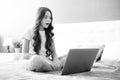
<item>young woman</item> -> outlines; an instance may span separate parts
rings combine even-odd
[[[57,70],[61,70],[62,67],[64,63],[65,59],[58,59],[55,49],[54,41],[53,36],[54,38],[54,33],[52,32],[53,28],[52,23],[53,19],[51,10],[48,8],[44,7],[40,7],[38,10],[37,17],[36,21],[35,26],[27,31],[26,32],[23,36],[23,45],[22,49],[23,57],[24,59],[28,59],[28,63],[27,67],[29,70],[38,71],[48,71]]]

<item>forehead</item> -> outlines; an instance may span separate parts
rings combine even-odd
[[[48,11],[46,11],[45,16],[51,16],[51,13]]]

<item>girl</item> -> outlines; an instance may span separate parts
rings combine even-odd
[[[64,63],[65,59],[66,58],[60,59],[58,59],[55,49],[54,41],[53,39],[54,33],[52,32],[53,28],[52,23],[53,19],[51,10],[48,8],[44,7],[40,7],[38,10],[37,17],[35,25],[32,29],[30,29],[27,31],[26,32],[23,36],[23,45],[22,49],[23,57],[24,59],[28,59],[28,62],[27,67],[29,70],[36,71],[48,71],[57,70],[61,70],[62,67]]]

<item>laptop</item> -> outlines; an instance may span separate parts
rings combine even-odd
[[[82,49],[70,49],[66,60],[65,64],[63,68],[61,76],[62,75],[66,75],[76,73],[86,72],[90,71],[92,66],[94,62],[98,60],[98,59],[101,55],[102,49],[104,48],[99,49],[101,48],[86,48]]]

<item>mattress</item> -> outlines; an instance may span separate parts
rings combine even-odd
[[[120,80],[120,72],[118,68],[119,68],[119,66],[120,62],[118,61],[113,61],[105,60],[107,61],[102,61],[95,63],[94,64],[90,72],[77,73],[73,74],[67,75],[62,76],[61,73],[63,71],[59,71],[45,72],[36,72],[30,71],[26,69],[26,64],[27,60],[19,59],[14,57],[14,53],[12,54],[6,54],[2,53],[1,55],[0,53],[0,80]]]

